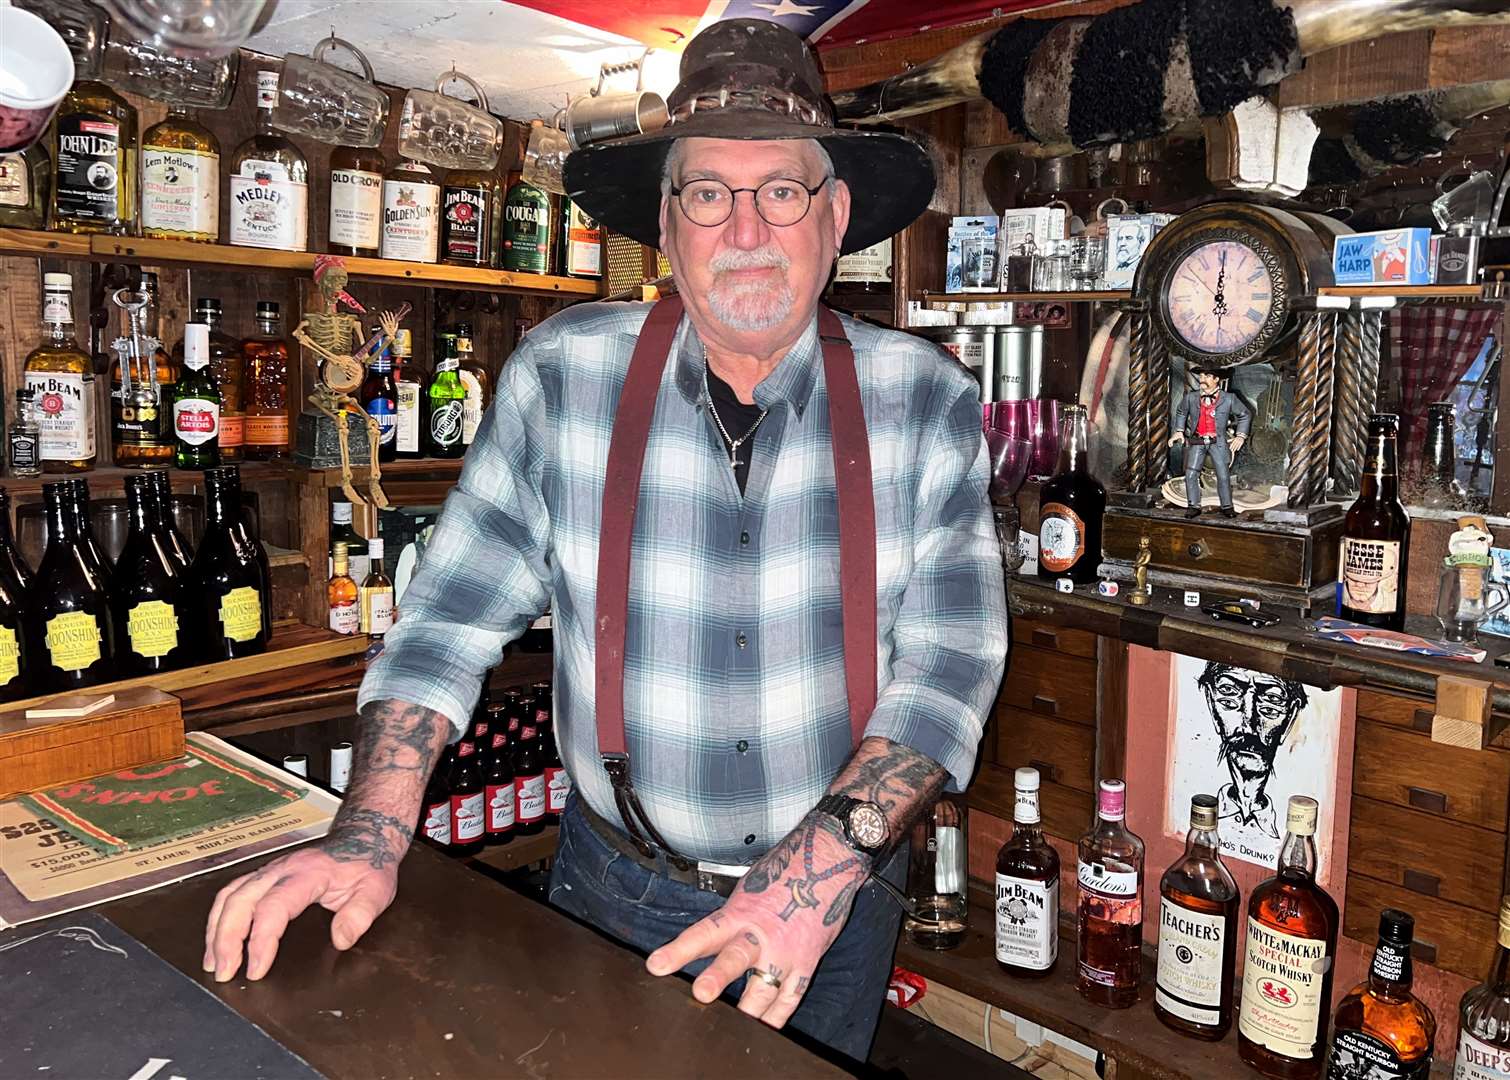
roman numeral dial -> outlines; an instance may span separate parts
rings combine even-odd
[[[1178,262],[1168,280],[1167,310],[1170,327],[1190,348],[1212,354],[1232,353],[1243,348],[1259,336],[1274,307],[1274,289],[1268,268],[1255,250],[1235,240],[1220,240],[1197,246]]]

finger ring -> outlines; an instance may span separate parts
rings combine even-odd
[[[780,989],[782,985],[782,980],[771,972],[763,969],[753,968],[747,969],[746,976],[755,976],[768,985],[775,989]]]

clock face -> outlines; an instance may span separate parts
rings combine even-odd
[[[1169,278],[1167,310],[1170,327],[1190,348],[1211,354],[1229,354],[1244,348],[1262,332],[1274,306],[1274,289],[1268,266],[1252,247],[1234,240],[1218,240],[1197,246],[1179,261]]]
[[[887,826],[883,813],[872,804],[865,804],[852,809],[848,819],[849,828],[856,841],[866,848],[877,848],[885,844],[887,836]]]

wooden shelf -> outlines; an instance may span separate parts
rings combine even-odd
[[[97,235],[83,236],[28,230],[0,229],[0,254],[48,256],[150,264],[180,264],[226,270],[312,272],[315,253],[301,253],[174,240]],[[518,273],[481,268],[345,256],[346,269],[354,277],[407,283],[426,288],[454,288],[586,299],[601,295],[601,282],[587,279]]]
[[[539,835],[516,836],[509,844],[485,848],[482,854],[469,857],[466,861],[501,871],[511,871],[553,857],[557,850],[558,827],[548,824]]]
[[[1435,298],[1465,300],[1485,300],[1485,289],[1481,286],[1475,285],[1459,286],[1437,285],[1384,285],[1321,287],[1316,295],[1354,298],[1371,297],[1394,297],[1403,299],[1418,298]]]
[[[390,480],[414,480],[418,479],[455,481],[459,477],[463,461],[459,458],[419,458],[380,463],[381,478],[385,488]],[[334,488],[340,487],[342,473],[339,467],[312,469],[297,464],[288,466],[289,477],[301,483]],[[368,465],[353,465],[352,472],[355,485],[362,491],[370,471]]]
[[[75,477],[87,480],[92,498],[118,496],[124,493],[124,480],[131,475],[143,475],[154,470],[113,466],[101,466],[85,472],[48,474],[37,477],[22,478],[9,476],[0,478],[0,487],[13,498],[40,495],[44,484]],[[257,482],[283,478],[287,467],[283,462],[238,461],[244,487]],[[173,491],[178,493],[203,488],[203,469],[167,469]]]
[[[929,304],[946,303],[1060,302],[1081,302],[1118,301],[1130,299],[1132,294],[1129,290],[1105,290],[1097,291],[970,293],[955,293],[923,292],[924,302]]]

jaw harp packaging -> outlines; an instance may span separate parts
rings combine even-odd
[[[1408,228],[1395,230],[1337,236],[1334,242],[1333,267],[1336,286],[1384,284],[1422,285],[1431,283],[1430,230],[1425,228]]]

